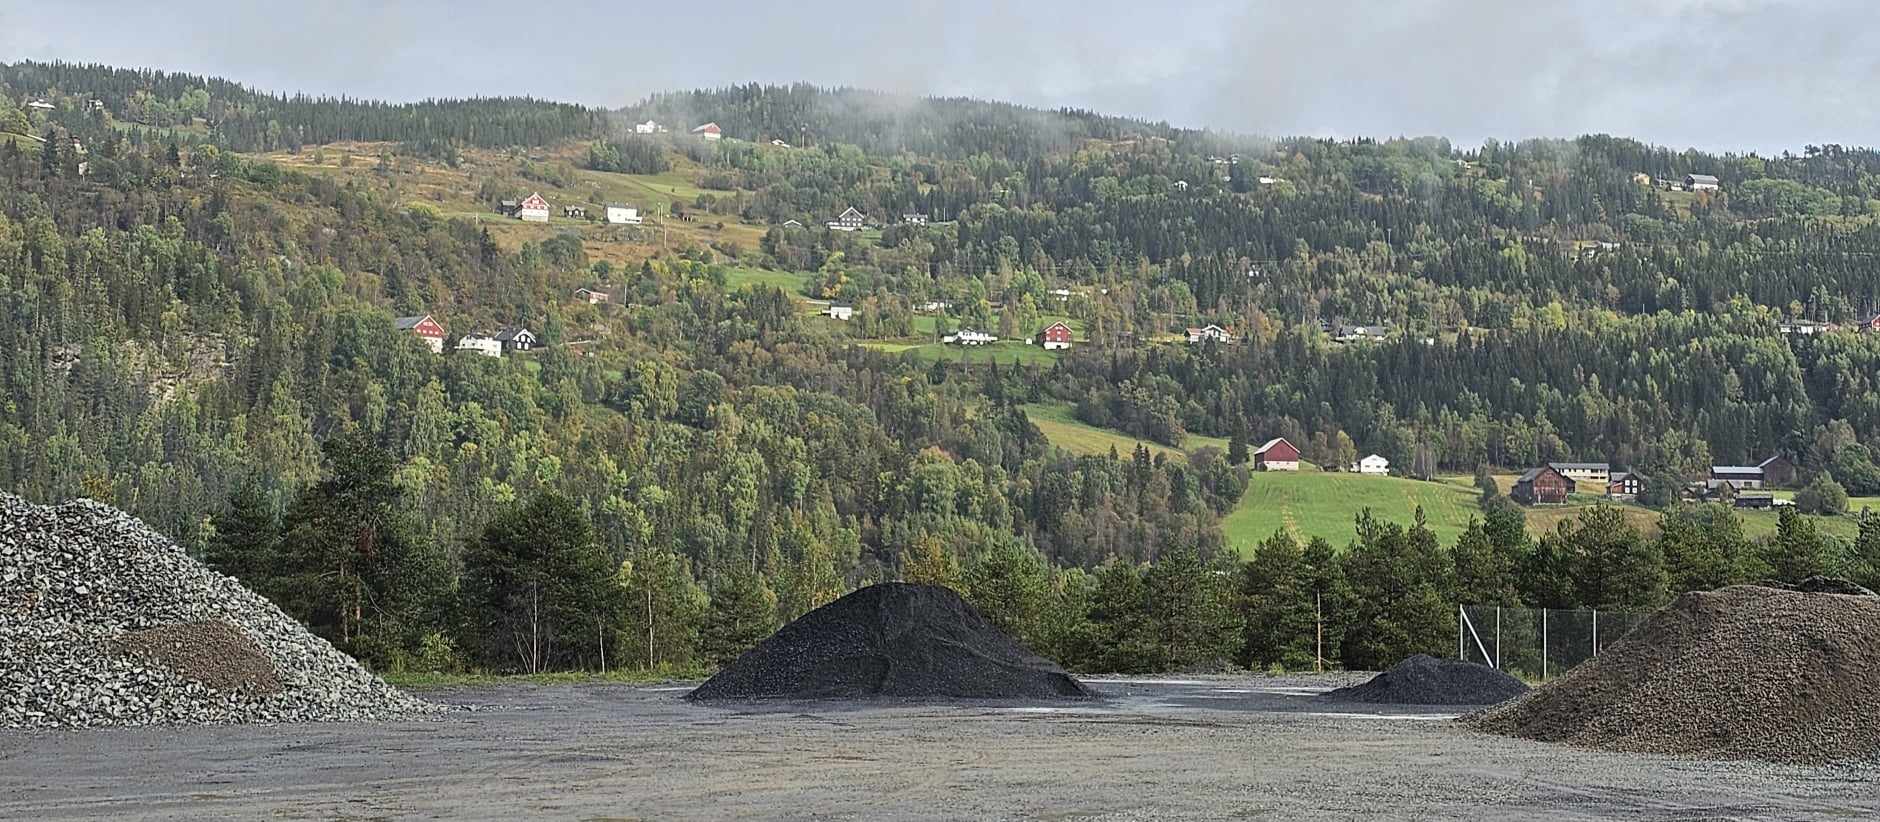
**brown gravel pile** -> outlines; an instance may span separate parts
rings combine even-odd
[[[1786,590],[1757,586],[1734,586],[1715,591],[1685,594],[1591,661],[1519,699],[1466,717],[1464,721],[1494,733],[1610,750],[1810,764],[1876,758],[1880,748],[1880,598]]]
[[[281,683],[273,662],[252,638],[238,627],[221,620],[204,620],[126,632],[112,641],[113,647],[121,653],[160,665],[179,675],[219,691],[263,696],[279,693]]]

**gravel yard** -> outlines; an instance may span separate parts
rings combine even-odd
[[[1364,677],[1321,677],[1092,681],[1103,702],[1051,706],[816,703],[710,706],[685,703],[683,683],[668,687],[504,685],[423,692],[434,701],[479,706],[429,721],[0,731],[0,819],[240,818],[893,819],[903,818],[1202,819],[1853,819],[1880,816],[1878,770],[1727,763],[1586,751],[1477,733],[1425,708],[1328,704],[1311,696]]]

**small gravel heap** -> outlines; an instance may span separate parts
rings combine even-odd
[[[949,588],[927,585],[888,583],[863,588],[802,616],[759,644],[687,696],[694,700],[950,699],[1051,700],[1092,698],[1089,690],[1055,664],[1039,657],[1005,634]]]
[[[30,728],[168,724],[371,720],[413,718],[441,710],[390,687],[257,594],[189,558],[182,549],[122,512],[90,501],[40,507],[0,493],[0,727]]]
[[[1782,590],[1760,586],[1732,586],[1715,591],[1684,594],[1592,660],[1523,698],[1464,718],[1481,729],[1514,736],[1609,750],[1812,764],[1880,757],[1880,619],[1880,599],[1869,596]]]
[[[1528,692],[1527,685],[1513,676],[1491,667],[1465,661],[1442,659],[1417,653],[1362,684],[1331,691],[1318,697],[1327,701],[1380,704],[1467,706],[1494,705]]]

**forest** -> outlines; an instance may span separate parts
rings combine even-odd
[[[1076,111],[1048,112],[973,100],[914,101],[854,90],[753,86],[659,96],[613,113],[518,98],[393,104],[266,95],[225,80],[90,65],[0,65],[0,172],[0,331],[15,355],[0,360],[0,488],[37,500],[96,498],[134,513],[377,667],[407,670],[699,669],[726,660],[785,621],[870,581],[909,579],[951,584],[1029,644],[1081,671],[1151,671],[1214,664],[1309,667],[1321,607],[1333,665],[1372,668],[1453,643],[1456,603],[1647,609],[1686,589],[1828,571],[1880,583],[1880,518],[1858,515],[1858,537],[1842,540],[1789,510],[1772,537],[1751,539],[1728,507],[1677,502],[1676,488],[1721,463],[1790,455],[1822,512],[1879,489],[1878,334],[1783,332],[1800,320],[1855,326],[1880,304],[1880,154],[1831,145],[1773,158],[1662,149],[1604,135],[1457,149],[1444,141],[1240,138]],[[473,151],[511,158],[518,179],[552,167],[551,146],[611,175],[696,174],[693,208],[762,233],[756,247],[700,242],[640,250],[630,266],[591,259],[578,233],[506,245],[483,223],[389,194],[401,164],[454,164]],[[1274,534],[1240,556],[1220,529],[1251,483],[1244,444],[1283,434],[1332,467],[1363,451],[1481,478],[1481,516],[1458,540],[1364,515],[1349,546]],[[1489,473],[1555,459],[1611,460],[1664,482],[1654,530],[1600,506],[1533,534]],[[1079,345],[1049,361],[932,362],[867,345],[913,336],[917,305],[945,303],[936,325],[1033,331],[1048,310],[1080,324]],[[429,313],[456,329],[527,323],[543,343],[527,357],[438,356],[393,326],[393,317]],[[1021,407],[1066,402],[1082,422],[1179,449],[1079,455],[1051,443]],[[258,154],[369,140],[395,158],[353,178],[304,173]],[[874,216],[928,213],[934,222],[837,233],[820,224],[851,204]],[[808,273],[808,292],[729,282],[732,266]],[[856,321],[840,328],[800,309],[806,296],[855,302]],[[1238,344],[1187,346],[1170,338],[1202,321],[1235,328]],[[1329,331],[1346,322],[1385,325],[1386,340],[1339,344]],[[1688,192],[1659,184],[1692,172],[1718,175],[1721,192]],[[685,123],[711,119],[732,136],[713,145],[687,138]],[[617,306],[568,299],[590,284],[622,295]],[[669,121],[674,134],[636,136],[630,122]],[[1237,448],[1185,447],[1193,434],[1231,439]]]

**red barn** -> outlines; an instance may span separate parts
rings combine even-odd
[[[1072,331],[1064,322],[1056,322],[1042,331],[1043,347],[1047,350],[1056,350],[1069,349],[1072,344]]]
[[[1268,471],[1299,471],[1300,451],[1283,437],[1270,440],[1253,453],[1255,470]]]
[[[429,314],[416,316],[399,317],[395,319],[395,330],[413,334],[425,342],[434,353],[442,353],[445,337],[445,329]]]

